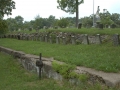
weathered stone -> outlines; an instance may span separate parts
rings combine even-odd
[[[34,36],[32,34],[31,39],[33,42],[34,40]]]
[[[71,40],[72,44],[76,44],[75,37],[76,36],[71,36]]]
[[[45,42],[48,42],[48,35],[45,35]]]
[[[66,41],[66,37],[62,37],[62,40],[63,44],[67,44]]]
[[[120,35],[117,34],[113,35],[113,45],[116,46],[120,45],[120,41],[119,36]]]
[[[53,43],[52,38],[50,35],[49,39],[50,43]]]
[[[96,38],[96,44],[101,44],[102,43],[101,39],[100,34],[97,34],[95,38]]]
[[[78,25],[78,29],[81,29],[82,25],[82,23],[79,23]]]
[[[120,86],[120,73],[108,73],[100,71],[99,71],[89,68],[77,66],[74,72],[78,74],[87,74],[89,76],[88,81],[90,81],[94,84],[98,82],[100,82],[103,86],[103,84],[109,87],[117,87],[118,89],[119,90]],[[22,66],[26,69],[30,71],[30,72],[39,73],[39,71],[35,64],[36,60],[40,59],[39,58],[39,56],[32,55],[23,53],[24,52],[17,51],[7,48],[1,47],[0,45],[0,51],[3,52],[4,52],[17,57],[18,61],[21,62]],[[51,61],[55,61],[52,59],[53,60],[46,58],[42,58],[42,60],[44,64],[44,65],[42,69],[42,75],[44,75],[48,77],[49,78],[51,78],[62,81],[64,78],[58,73],[53,70]],[[71,79],[68,79],[70,83],[77,84],[79,83],[78,79],[74,78],[69,78]],[[60,64],[64,62],[62,62],[56,61],[59,62]]]
[[[89,35],[85,34],[82,42],[84,44],[89,44],[89,41],[88,36]]]
[[[56,43],[59,44],[60,44],[60,39],[58,35],[56,38]]]
[[[42,41],[42,35],[39,35],[39,40]]]

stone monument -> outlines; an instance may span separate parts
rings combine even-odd
[[[100,17],[99,13],[100,9],[98,5],[97,11],[95,16],[96,18],[96,23],[99,22],[100,22]]]

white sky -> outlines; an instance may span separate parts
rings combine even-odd
[[[57,0],[12,0],[16,2],[16,9],[12,11],[12,15],[8,16],[9,17],[5,16],[5,19],[10,17],[14,18],[19,15],[23,17],[25,22],[26,21],[34,20],[34,18],[38,15],[43,18],[47,18],[51,15],[55,16],[56,18],[65,17],[75,17],[75,14],[70,14],[63,11],[59,9],[57,9]],[[110,13],[119,13],[120,15],[120,0],[94,0],[94,12],[95,14],[97,10],[97,6],[100,6],[100,12],[103,12],[103,9],[107,9]],[[79,18],[86,16],[91,16],[89,15],[93,14],[93,0],[84,0],[84,4],[81,4],[79,7]]]

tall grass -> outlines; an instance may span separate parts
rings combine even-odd
[[[12,39],[0,39],[0,46],[3,46],[17,50],[24,51],[24,52],[32,54],[39,55],[39,53],[42,53],[44,57],[53,57],[57,60],[65,62],[71,64],[75,65],[88,67],[107,72],[119,72],[120,70],[120,62],[119,64],[120,56],[120,46],[116,47],[112,46],[111,44],[93,45],[81,45],[83,44],[77,45],[65,45],[59,44],[61,45],[56,44],[52,44],[38,41],[27,41]]]

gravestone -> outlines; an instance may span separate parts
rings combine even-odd
[[[41,42],[42,40],[42,36],[41,34],[39,38],[40,40]]]
[[[50,35],[49,40],[51,44],[53,43],[52,40],[52,36],[51,37]]]
[[[89,42],[88,35],[86,33],[83,38],[83,42],[81,43],[85,44],[89,44]]]
[[[120,35],[117,34],[113,35],[113,45],[116,46],[120,45],[120,41],[119,36]]]
[[[45,35],[42,35],[42,41],[45,42]]]
[[[36,38],[37,41],[39,41],[39,35],[37,35]]]
[[[100,34],[97,34],[95,38],[96,40],[96,44],[101,44],[102,43],[101,39]]]
[[[62,37],[62,40],[63,44],[66,44],[66,37]]]
[[[31,40],[34,41],[34,37],[35,36],[31,35]]]
[[[20,34],[18,34],[17,37],[18,40],[20,40]]]
[[[56,38],[56,43],[59,44],[60,44],[60,39],[58,35]]]
[[[71,36],[71,40],[72,44],[76,44],[75,37],[76,36]]]
[[[48,42],[48,35],[45,35],[45,42]]]
[[[78,29],[81,29],[82,25],[82,23],[79,23],[78,25]]]
[[[97,13],[96,11],[95,18],[96,22],[100,22],[101,20],[99,13],[100,11],[99,5],[97,8]]]

